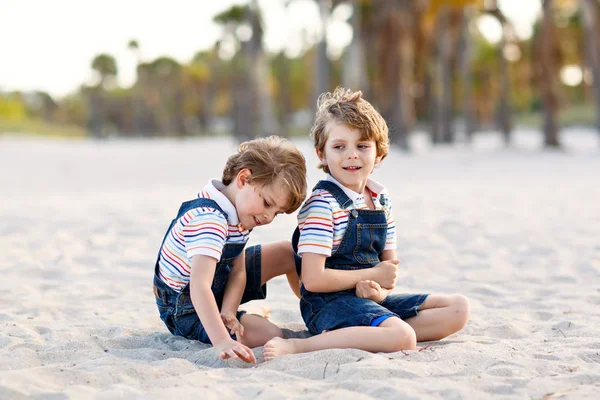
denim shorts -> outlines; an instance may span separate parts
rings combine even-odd
[[[193,306],[189,291],[189,284],[181,292],[177,292],[167,285],[155,274],[154,279],[154,292],[156,301],[161,319],[172,334],[192,340],[198,340],[204,343],[211,344],[209,337],[198,316]],[[257,245],[246,249],[246,287],[241,302],[244,303],[253,300],[266,299],[266,285],[261,285],[261,246]],[[220,310],[222,304],[222,298],[216,298],[217,304]],[[237,311],[239,321],[246,311]],[[235,335],[230,335],[235,340]]]
[[[419,309],[429,294],[392,294],[380,303],[355,296],[354,290],[335,293],[312,293],[301,300],[301,310],[302,316],[310,333],[314,335],[322,333],[323,331],[358,326],[376,326],[389,317],[397,317],[403,320],[417,315]]]

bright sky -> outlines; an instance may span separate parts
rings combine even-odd
[[[104,52],[113,55],[118,63],[120,85],[129,86],[135,79],[135,58],[127,48],[128,40],[135,39],[139,42],[143,60],[151,60],[162,55],[168,55],[183,63],[189,61],[196,52],[210,47],[222,34],[221,28],[211,21],[214,15],[243,0],[172,0],[168,2],[155,0],[106,0],[99,2],[79,0],[0,0],[0,90],[44,90],[55,96],[61,96],[77,90],[82,83],[91,83],[94,77],[90,67],[93,57]],[[321,30],[315,0],[293,0],[286,10],[283,0],[258,0],[263,11],[266,26],[265,43],[268,50],[275,51],[285,47],[291,56],[301,51],[301,35],[304,30],[313,42]],[[502,0],[500,5],[508,16],[514,19],[519,33],[527,37],[527,31],[540,9],[539,0]],[[331,54],[338,54],[351,40],[351,28],[344,21],[350,14],[349,8],[341,8],[332,16],[327,33]],[[478,25],[491,40],[497,32],[493,20]]]

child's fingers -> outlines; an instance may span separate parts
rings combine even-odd
[[[239,327],[236,327],[233,331],[232,329],[232,334],[235,334],[236,336],[236,341],[240,343],[243,336],[243,330],[240,330]]]
[[[239,357],[233,349],[228,349],[221,353],[220,358],[223,360],[229,359],[230,358],[235,359]]]
[[[250,363],[256,363],[256,359],[253,353],[250,349],[243,345],[240,345],[236,347],[235,346],[234,350],[237,355],[244,361]]]

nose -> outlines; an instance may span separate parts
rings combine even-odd
[[[265,213],[263,216],[263,222],[264,224],[268,224],[273,221],[274,216],[270,213]]]
[[[351,159],[356,159],[358,158],[358,154],[356,150],[355,149],[351,149],[348,155],[348,158]]]

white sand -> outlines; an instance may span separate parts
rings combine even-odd
[[[209,346],[170,335],[159,319],[151,288],[154,259],[165,229],[181,201],[195,194],[211,176],[219,176],[225,156],[235,149],[230,139],[178,141],[58,141],[0,136],[0,324],[0,398],[193,398],[206,399],[243,398],[393,398],[600,398],[600,145],[597,134],[571,130],[564,136],[567,152],[539,152],[539,134],[521,131],[512,149],[503,149],[495,135],[481,135],[473,148],[461,146],[431,150],[421,136],[413,137],[418,150],[409,155],[394,150],[375,177],[390,188],[398,227],[402,275],[396,290],[413,292],[462,293],[471,299],[472,315],[466,329],[420,352],[372,354],[356,350],[332,350],[284,357],[255,367],[219,361]],[[305,335],[297,303],[282,277],[270,283],[268,300],[247,305],[250,311],[272,308],[271,320],[287,329],[287,335]],[[251,243],[290,237],[296,218],[284,216],[270,226],[255,230]],[[308,155],[311,186],[319,177],[308,142],[299,142]]]

